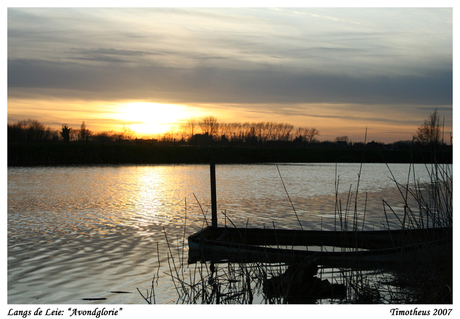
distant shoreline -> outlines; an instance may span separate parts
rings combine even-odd
[[[452,151],[446,150],[436,152],[436,160],[429,150],[397,150],[345,149],[303,148],[279,148],[257,147],[253,148],[237,147],[193,147],[171,146],[131,145],[113,145],[38,143],[8,143],[8,167],[15,166],[81,165],[108,164],[204,164],[212,162],[223,164],[278,163],[362,163],[452,163]]]

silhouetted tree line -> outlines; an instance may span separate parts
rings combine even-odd
[[[211,115],[200,120],[191,119],[185,124],[166,133],[158,142],[175,142],[181,145],[204,146],[216,145],[225,146],[248,146],[252,147],[261,146],[287,146],[294,142],[306,145],[316,142],[315,136],[319,135],[319,131],[314,128],[309,129],[305,127],[294,130],[294,126],[288,123],[264,122],[248,122],[242,123],[238,122],[228,123],[219,123],[216,118]]]
[[[40,142],[57,141],[60,139],[58,131],[52,129],[37,121],[37,120],[30,119],[28,120],[21,121],[15,124],[8,124],[8,128],[7,132],[8,136],[8,142]]]
[[[361,149],[365,148],[379,150],[398,149],[402,150],[419,149],[451,149],[452,139],[448,147],[443,139],[443,125],[436,109],[430,116],[418,129],[412,140],[395,142],[388,144],[373,141],[365,144],[360,142],[356,143],[349,140],[348,136],[339,136],[333,141],[325,141],[321,142],[316,139],[320,132],[315,128],[300,127],[295,129],[293,125],[286,123],[267,122],[221,123],[213,116],[207,116],[200,120],[190,119],[183,125],[153,139],[140,139],[134,138],[134,133],[131,129],[124,127],[121,132],[110,131],[95,133],[87,129],[84,121],[78,129],[73,129],[66,124],[62,125],[61,130],[54,130],[35,120],[30,119],[13,124],[8,124],[8,142],[31,143],[40,142],[82,143],[103,144],[138,144],[184,146],[226,146],[249,147],[310,147],[344,149]]]
[[[46,126],[34,119],[20,121],[15,124],[8,124],[8,129],[7,131],[9,143],[41,143],[45,142],[78,143],[87,143],[108,144],[119,143],[133,140],[134,132],[125,126],[121,132],[110,131],[95,133],[86,128],[85,122],[82,123],[79,129],[74,129],[65,124],[62,125],[61,130],[56,130]]]
[[[300,127],[295,129],[293,125],[287,123],[265,122],[219,123],[215,117],[209,116],[200,120],[192,119],[185,124],[166,133],[154,142],[165,145],[220,146],[272,147],[278,146],[287,147],[308,147],[342,149],[353,149],[396,150],[426,149],[432,145],[437,145],[439,149],[451,149],[451,142],[448,146],[442,138],[443,133],[436,110],[425,123],[420,126],[412,140],[400,141],[387,144],[380,142],[373,141],[366,143],[352,141],[346,136],[339,136],[333,141],[318,141],[315,137],[319,135],[319,131],[315,128]]]

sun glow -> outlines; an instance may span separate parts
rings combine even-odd
[[[127,126],[138,134],[144,134],[148,135],[161,134],[170,131],[174,127],[179,125],[190,117],[190,112],[183,106],[171,104],[165,104],[141,102],[134,102],[130,103],[123,104],[120,114],[121,119],[129,124]]]

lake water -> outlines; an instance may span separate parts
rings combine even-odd
[[[136,287],[144,292],[151,287],[152,276],[156,273],[160,277],[155,287],[156,303],[165,303],[178,296],[169,275],[168,255],[171,249],[179,255],[188,253],[186,237],[206,226],[205,216],[210,224],[210,177],[208,165],[127,165],[121,166],[8,167],[8,303],[33,304],[87,304],[96,303],[125,304],[145,304]],[[397,220],[383,213],[382,199],[386,200],[396,213],[402,211],[402,201],[390,173],[401,183],[405,184],[415,168],[416,180],[422,183],[430,181],[425,165],[414,165],[409,175],[409,164],[363,164],[359,179],[360,164],[269,164],[263,165],[216,165],[218,224],[230,223],[221,212],[225,212],[235,226],[290,228],[300,228],[296,213],[304,229],[316,229],[331,230],[337,227],[336,189],[342,211],[353,211],[356,192],[358,188],[357,213],[363,224],[359,224],[360,229],[380,229],[387,224],[387,219],[397,227]],[[85,300],[88,298],[107,298],[101,301]]]

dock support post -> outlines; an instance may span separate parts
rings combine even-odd
[[[211,187],[211,200],[212,220],[212,227],[217,227],[217,208],[216,193],[216,189],[215,168],[215,163],[211,161],[210,166]]]

